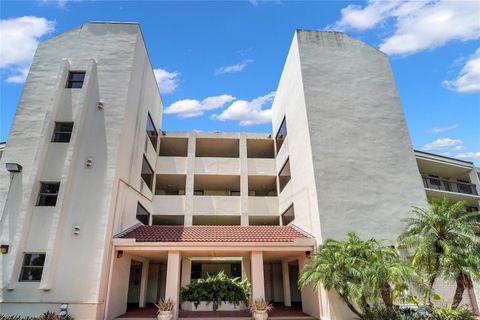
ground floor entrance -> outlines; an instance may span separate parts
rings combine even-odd
[[[227,276],[248,279],[251,285],[251,301],[262,298],[274,304],[275,308],[269,317],[273,319],[318,319],[320,315],[320,296],[310,288],[299,290],[297,284],[300,270],[308,260],[315,246],[314,240],[304,237],[300,241],[270,242],[252,243],[254,242],[216,243],[207,242],[157,243],[140,242],[122,239],[116,240],[112,255],[111,276],[108,290],[107,319],[122,319],[153,318],[156,313],[155,303],[161,298],[170,299],[175,302],[174,319],[196,318],[201,319],[219,318],[234,319],[250,319],[246,305],[234,309],[225,304],[223,308],[216,311],[205,309],[194,309],[191,304],[180,301],[180,289],[186,287],[193,281],[221,272]]]

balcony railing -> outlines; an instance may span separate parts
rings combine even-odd
[[[456,181],[452,181],[439,178],[426,176],[422,176],[423,181],[425,189],[426,188],[440,190],[459,193],[475,195],[478,195],[475,185],[468,183]]]

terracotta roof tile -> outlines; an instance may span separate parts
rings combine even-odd
[[[134,239],[138,242],[293,242],[297,239],[306,239],[310,237],[291,226],[172,226],[154,225],[150,226],[144,225],[139,225],[138,227],[130,229],[117,235],[118,238],[129,239]]]

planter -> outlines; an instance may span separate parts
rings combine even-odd
[[[253,318],[256,320],[266,320],[268,319],[268,315],[267,311],[254,311],[253,314]]]
[[[172,320],[173,318],[173,311],[159,311],[159,313],[157,315],[157,320]]]
[[[207,304],[207,302],[203,301],[196,307],[195,307],[194,303],[189,301],[186,301],[181,304],[181,308],[182,310],[193,311],[213,311],[213,303],[211,302]],[[246,309],[246,307],[244,303],[239,303],[236,307],[233,303],[223,302],[218,306],[218,307],[216,311],[231,311],[242,310]]]

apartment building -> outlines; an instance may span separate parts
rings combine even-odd
[[[453,200],[468,199],[468,210],[479,210],[479,170],[472,163],[413,150],[387,56],[364,43],[341,33],[299,30],[295,33],[272,108],[272,133],[162,132],[162,103],[139,25],[135,23],[111,23],[91,22],[41,43],[36,53],[0,164],[0,242],[2,247],[0,278],[0,313],[34,315],[47,310],[58,311],[63,307],[77,319],[116,319],[132,308],[141,309],[163,297],[176,301],[175,319],[183,317],[179,297],[180,288],[210,272],[222,271],[231,276],[248,277],[252,285],[252,298],[264,298],[302,311],[316,319],[354,319],[334,293],[297,288],[298,273],[318,244],[329,238],[340,238],[354,229],[363,237],[372,236],[388,239],[393,245],[411,206],[426,206],[427,197],[447,197]],[[465,293],[464,303],[477,307],[480,288]],[[449,284],[442,284],[438,291],[449,292]]]

